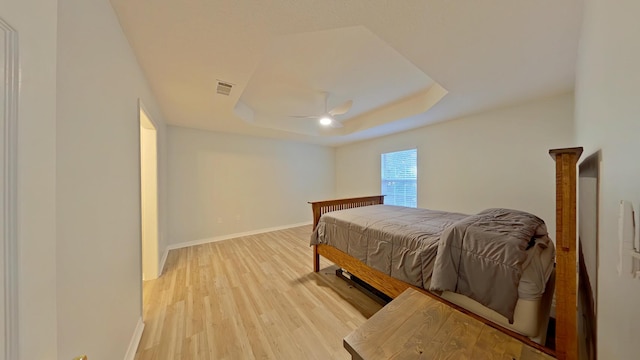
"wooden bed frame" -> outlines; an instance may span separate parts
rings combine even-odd
[[[533,347],[562,360],[578,360],[577,315],[577,293],[576,218],[576,172],[577,162],[582,152],[582,147],[574,148],[553,149],[548,152],[556,163],[556,346],[555,351],[534,342],[522,335],[496,324],[450,302],[424,289],[416,287],[371,268],[355,258],[333,247],[322,244],[313,246],[314,272],[318,272],[320,267],[320,255],[392,298],[396,297],[408,288],[412,288],[449,305]],[[322,214],[333,211],[384,203],[384,195],[366,197],[310,202],[313,210],[313,228],[315,229]]]

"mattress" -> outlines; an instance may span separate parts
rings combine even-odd
[[[551,246],[539,250],[539,254],[535,254],[524,270],[517,290],[527,298],[520,297],[516,304],[513,323],[509,324],[508,319],[468,297],[452,292],[443,292],[440,296],[449,301],[504,327],[526,336],[538,343],[544,344],[546,339],[546,333],[555,285],[555,272],[554,268],[555,249]]]

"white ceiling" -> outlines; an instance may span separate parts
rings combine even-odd
[[[575,66],[583,0],[542,0],[530,1],[496,0],[479,1],[465,0],[273,0],[269,1],[245,0],[110,0],[169,124],[218,131],[290,139],[320,144],[337,145],[409,129],[531,99],[569,91],[573,88]],[[353,108],[340,118],[344,128],[325,130],[313,120],[294,118],[290,115],[318,115],[324,112],[324,92],[328,94],[327,109],[353,99]],[[229,96],[215,94],[218,79],[234,85]]]

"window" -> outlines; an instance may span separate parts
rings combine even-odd
[[[408,150],[381,154],[381,193],[386,196],[384,200],[385,204],[412,207],[417,207],[417,149]]]

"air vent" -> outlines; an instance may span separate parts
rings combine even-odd
[[[217,93],[223,95],[228,96],[230,93],[233,85],[232,84],[220,81],[218,81],[217,86]]]

